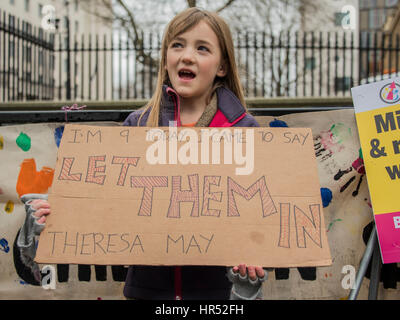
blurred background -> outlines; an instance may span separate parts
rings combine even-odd
[[[148,99],[154,90],[158,68],[160,44],[164,28],[173,16],[187,7],[196,6],[217,12],[229,23],[234,39],[237,60],[243,85],[247,98],[298,97],[350,97],[350,88],[357,85],[395,76],[399,73],[399,26],[400,10],[398,0],[198,0],[69,0],[1,0],[0,21],[0,102],[43,101],[114,101]]]

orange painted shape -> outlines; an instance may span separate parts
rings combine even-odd
[[[16,191],[20,197],[25,194],[32,193],[46,193],[48,189],[51,185],[53,180],[54,174],[54,169],[47,167],[43,167],[40,171],[36,171],[36,164],[34,159],[25,159],[21,164],[21,168],[19,174],[16,186]]]

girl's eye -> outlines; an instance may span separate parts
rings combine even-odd
[[[204,46],[200,46],[199,45],[198,50],[203,51],[208,51],[210,50],[206,47]]]
[[[171,44],[171,47],[174,48],[180,48],[184,46],[182,44],[178,42],[175,42]]]

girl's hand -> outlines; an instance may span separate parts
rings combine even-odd
[[[43,224],[47,221],[46,220],[47,215],[51,213],[50,206],[49,202],[47,200],[35,199],[30,204],[32,208],[32,209],[36,210],[34,214],[35,216],[39,218],[37,221],[39,224]]]
[[[260,266],[246,266],[246,264],[239,264],[239,266],[236,266],[232,269],[234,273],[239,273],[243,277],[247,276],[245,275],[247,274],[250,279],[254,281],[258,278],[262,278],[265,276],[265,272],[263,268]]]
[[[246,266],[246,264],[239,264],[239,265],[229,269],[227,274],[228,278],[232,283],[232,288],[230,298],[232,300],[253,300],[262,299],[263,296],[262,291],[262,284],[267,278],[267,272],[262,267],[258,266]]]

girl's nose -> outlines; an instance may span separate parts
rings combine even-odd
[[[187,48],[183,51],[182,55],[181,60],[182,58],[182,62],[190,64],[194,63],[195,60],[195,56],[193,50],[191,48]]]

